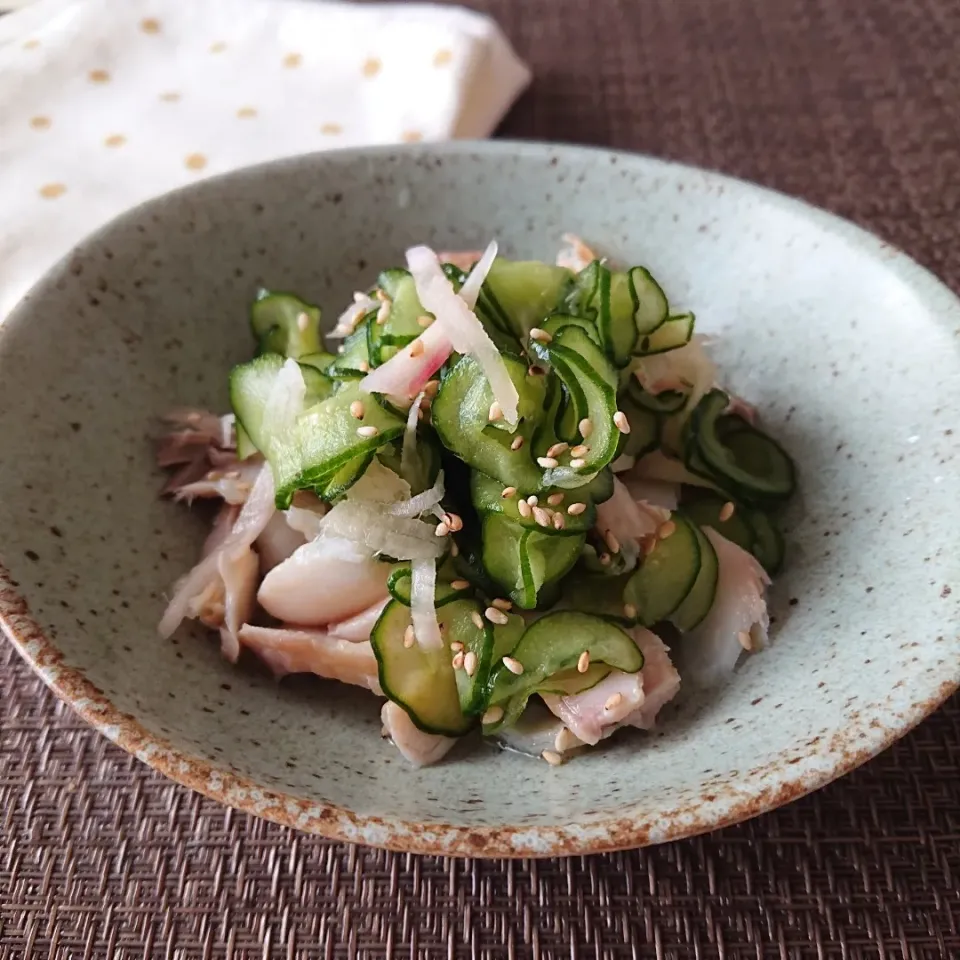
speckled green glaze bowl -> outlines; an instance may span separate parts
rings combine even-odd
[[[641,157],[546,145],[489,143],[322,154],[263,166],[206,181],[139,207],[100,231],[51,272],[0,328],[0,612],[5,632],[51,687],[103,733],[159,771],[222,802],[307,831],[404,850],[487,856],[570,854],[657,843],[741,820],[815,789],[874,755],[939,705],[960,680],[960,479],[960,305],[948,290],[904,255],[844,221],[731,178]],[[354,689],[293,678],[278,685],[252,664],[231,667],[204,631],[184,629],[169,643],[155,634],[165,591],[193,563],[205,532],[201,517],[160,499],[149,439],[158,415],[181,403],[227,409],[226,372],[252,352],[245,311],[258,284],[294,290],[334,311],[378,266],[396,262],[411,242],[473,248],[496,236],[509,254],[549,259],[568,229],[610,253],[651,267],[678,306],[695,310],[705,330],[722,333],[718,354],[732,387],[759,405],[765,422],[798,460],[802,489],[788,525],[789,563],[772,592],[773,648],[749,661],[728,688],[682,703],[653,735],[630,733],[561,768],[473,745],[434,768],[413,771],[380,736],[377,700]]]

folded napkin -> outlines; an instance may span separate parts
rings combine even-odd
[[[459,8],[409,4],[375,5],[293,0],[38,0],[0,19],[0,320],[43,272],[89,232],[134,204],[202,177],[270,159],[336,147],[488,136],[531,77],[491,19]]]

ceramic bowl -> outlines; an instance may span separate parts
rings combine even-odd
[[[904,255],[848,223],[779,195],[723,176],[638,156],[554,146],[500,142],[330,153],[265,165],[204,181],[141,206],[98,231],[45,277],[0,328],[0,552],[0,611],[6,633],[49,685],[108,737],[162,773],[222,802],[306,831],[403,850],[488,856],[571,854],[656,843],[739,821],[811,791],[873,756],[938,706],[960,679],[960,553],[956,550],[960,448],[960,304],[944,286]],[[459,749],[441,766],[415,771],[380,737],[379,702],[355,689],[294,678],[278,684],[255,666],[224,663],[211,636],[188,627],[166,643],[155,634],[166,591],[195,560],[207,526],[201,515],[160,499],[150,440],[160,414],[183,403],[227,410],[226,373],[252,352],[246,309],[258,285],[293,290],[327,307],[328,317],[413,242],[474,249],[496,236],[508,255],[551,259],[564,231],[575,231],[618,259],[650,266],[678,308],[694,309],[704,329],[719,334],[717,353],[729,386],[752,401],[800,466],[801,492],[787,522],[788,564],[772,590],[773,646],[745,664],[730,686],[683,702],[654,734],[627,734],[561,768],[487,748]]]

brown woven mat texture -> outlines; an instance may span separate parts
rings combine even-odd
[[[103,740],[56,702],[5,644],[0,654],[0,958],[204,958],[316,958],[320,960],[533,958],[699,960],[946,960],[960,957],[960,703],[957,698],[891,750],[853,775],[787,808],[710,836],[625,854],[536,862],[473,862],[388,854],[307,837],[228,810],[166,781]],[[956,0],[471,0],[469,4],[496,16],[536,73],[536,82],[502,127],[507,136],[574,141],[639,150],[720,169],[808,199],[862,223],[906,250],[960,290],[960,2]]]

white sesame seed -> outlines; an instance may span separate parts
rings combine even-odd
[[[416,640],[414,627],[412,625],[408,625],[404,631],[403,644],[405,648],[411,648],[414,644]]]
[[[745,631],[741,631],[737,634],[737,638],[740,644],[745,650],[750,651],[753,649],[753,641],[749,632]]]
[[[532,327],[529,333],[530,338],[541,343],[547,344],[551,342],[553,338],[548,332],[540,328]]]
[[[552,457],[537,457],[537,464],[546,469],[551,469],[559,466],[558,460]]]
[[[527,504],[532,507],[537,506],[539,502],[539,498],[535,495],[531,495],[526,498]]]
[[[581,654],[577,663],[577,671],[582,674],[588,670],[590,663],[590,658],[589,651],[584,650]]]
[[[357,419],[363,419],[365,412],[365,407],[362,401],[358,400],[354,400],[350,405],[349,409],[352,416]]]
[[[589,451],[589,446],[581,444],[573,447],[570,451],[572,457],[580,458],[585,456]]]
[[[510,600],[503,598],[495,598],[490,604],[500,610],[507,611],[511,610],[513,605]]]
[[[450,529],[448,525],[444,522],[440,522],[435,529],[435,537],[442,537],[446,536],[450,533]]]
[[[378,427],[372,425],[368,425],[357,428],[356,432],[359,437],[368,438],[376,437],[379,433]]]
[[[509,486],[503,489],[501,493],[501,498],[511,498],[516,495],[517,491],[517,487]]]
[[[377,312],[376,323],[379,325],[384,325],[389,318],[391,310],[391,303],[386,299],[381,302]]]
[[[620,550],[620,543],[612,531],[607,531],[604,535],[604,541],[611,553],[618,553]]]
[[[423,354],[424,350],[424,345],[418,338],[410,344],[409,356],[412,358],[416,358]]]
[[[343,355],[345,351],[345,346],[341,344],[337,347],[337,351],[338,355]]]
[[[475,610],[471,612],[471,619],[475,626],[479,629],[484,629],[484,624],[481,616],[478,611]]]
[[[523,446],[524,442],[524,438],[522,436],[518,436],[511,442],[510,449],[513,451],[517,451]]]
[[[463,528],[463,522],[459,515],[454,513],[445,513],[443,516],[443,520],[452,532],[457,532]]]
[[[518,511],[521,517],[526,518],[530,518],[532,509],[526,501],[521,499],[517,504]]]
[[[625,413],[618,410],[613,414],[613,421],[618,430],[623,434],[630,434],[630,425]]]
[[[603,566],[607,566],[611,564],[612,560],[611,555],[605,552],[600,554],[598,559],[600,564]]]
[[[593,433],[593,427],[592,420],[588,418],[583,418],[578,425],[578,429],[582,437],[586,439]]]
[[[576,502],[569,505],[566,512],[570,515],[577,516],[585,512],[587,508],[586,502]]]
[[[575,458],[570,460],[570,466],[575,469],[583,468],[586,464],[586,461],[581,458]]]
[[[367,300],[367,295],[364,293],[356,290],[353,294],[353,299],[355,303],[361,303]]]
[[[452,665],[454,670],[460,669],[464,666],[465,656],[462,650],[455,653],[455,654],[452,660]]]
[[[505,656],[501,659],[503,664],[506,669],[515,675],[522,675],[524,672],[524,665],[518,660],[509,656]]]
[[[735,506],[733,502],[728,501],[721,508],[718,515],[718,519],[722,522],[728,521],[733,515],[735,511]]]
[[[551,524],[551,515],[544,509],[540,507],[534,507],[532,510],[534,518],[537,524],[543,527],[549,527]]]
[[[488,606],[484,612],[484,616],[493,623],[500,625],[505,625],[510,622],[508,616],[502,611],[493,606]]]
[[[504,714],[504,711],[502,707],[496,705],[488,708],[482,716],[481,719],[482,724],[487,725],[492,725],[498,723],[502,718]]]
[[[478,663],[476,654],[474,651],[470,651],[465,654],[463,666],[467,675],[472,677],[476,672]]]
[[[374,292],[374,298],[381,302],[391,302],[389,297],[382,288],[377,288]]]
[[[450,649],[454,652],[458,652],[463,650],[463,643],[456,641],[450,643]]]
[[[604,705],[604,710],[610,711],[617,707],[623,701],[623,695],[618,692],[610,696],[606,701]]]
[[[556,749],[560,754],[578,745],[580,741],[578,739],[569,728],[564,726],[557,734],[555,738],[554,745]]]
[[[552,445],[547,451],[547,456],[553,457],[557,457],[568,450],[569,446],[566,442],[559,442]]]
[[[557,766],[561,765],[563,761],[561,756],[556,752],[549,750],[544,750],[541,755],[544,760],[551,766]]]
[[[658,538],[662,540],[669,538],[676,530],[676,522],[669,520],[661,524],[657,532]]]
[[[440,384],[439,380],[434,379],[427,382],[424,388],[424,390],[427,397],[434,398],[439,390]]]
[[[562,513],[558,512],[553,514],[552,521],[554,528],[558,530],[561,530],[565,528],[565,519]]]
[[[549,495],[547,499],[547,503],[552,506],[556,506],[560,505],[563,501],[565,497],[564,493],[557,493]]]
[[[635,605],[630,603],[626,603],[623,608],[624,614],[627,618],[632,619],[636,618],[638,611]]]
[[[495,400],[489,407],[488,416],[488,420],[491,422],[496,422],[502,419],[504,415],[500,402]]]
[[[429,327],[433,323],[433,319],[429,316],[425,315],[421,315],[417,318],[417,322],[419,326],[424,328]]]
[[[456,579],[450,584],[453,589],[457,590],[461,590],[466,589],[470,586],[469,581],[462,579]]]
[[[296,323],[298,328],[301,332],[305,332],[309,325],[309,316],[304,311],[298,314]]]

